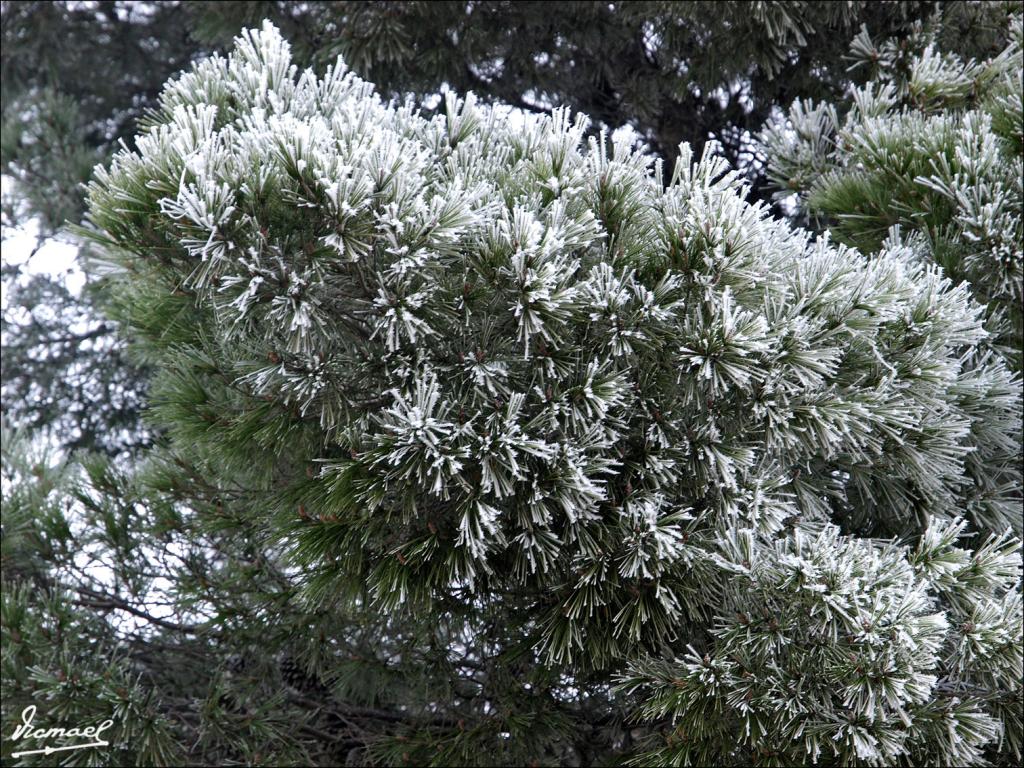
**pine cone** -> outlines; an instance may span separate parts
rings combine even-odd
[[[321,697],[330,696],[330,690],[315,676],[311,674],[306,666],[289,654],[284,654],[280,657],[278,665],[282,682],[288,687],[303,696]]]

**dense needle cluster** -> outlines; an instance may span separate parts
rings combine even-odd
[[[929,36],[875,44],[864,29],[854,41],[851,53],[857,65],[872,68],[872,79],[853,91],[846,105],[797,101],[785,114],[770,122],[762,136],[769,160],[768,174],[784,196],[797,192],[804,211],[828,222],[841,239],[868,252],[876,250],[893,223],[925,242],[926,257],[942,265],[950,278],[969,281],[976,298],[987,304],[1005,354],[1019,370],[1024,329],[1024,217],[1024,172],[1022,18],[1019,12],[1009,17],[1008,45],[990,60],[978,61],[939,51]]]
[[[620,690],[641,692],[640,717],[683,720],[646,759],[675,762],[814,761],[884,764],[905,759],[973,763],[997,743],[1019,755],[1020,625],[1020,384],[993,346],[983,306],[893,228],[872,258],[794,230],[746,200],[737,176],[709,150],[695,163],[686,146],[669,182],[644,154],[602,135],[584,140],[587,120],[564,112],[513,121],[508,112],[449,95],[443,114],[428,120],[411,107],[384,103],[340,61],[322,76],[296,70],[277,30],[243,34],[229,58],[212,57],[169,84],[133,151],[121,151],[90,187],[90,219],[120,273],[122,314],[156,371],[153,412],[172,442],[203,458],[209,484],[263,492],[252,509],[285,544],[312,604],[426,612],[457,599],[463,610],[504,614],[522,652],[568,675],[606,673],[632,664]],[[969,525],[974,551],[953,546]],[[908,537],[910,547],[857,536]]]

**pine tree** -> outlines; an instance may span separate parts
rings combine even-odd
[[[951,280],[969,282],[976,297],[989,308],[990,322],[1014,367],[1020,370],[1024,327],[1024,226],[1022,222],[1024,159],[1022,131],[1022,19],[1018,5],[1008,18],[1009,45],[981,62],[941,51],[929,35],[876,45],[864,29],[851,46],[856,63],[872,68],[872,80],[852,93],[844,111],[833,104],[798,101],[761,134],[769,160],[769,175],[784,197],[796,192],[804,213],[831,229],[840,240],[870,253],[878,248],[893,225],[899,225],[905,236],[919,237],[925,257],[941,265]]]
[[[4,227],[39,224],[40,246],[53,237],[67,238],[64,224],[81,220],[83,186],[96,162],[109,157],[122,140],[131,143],[138,118],[152,107],[167,76],[223,47],[243,28],[270,17],[289,35],[299,64],[325,66],[339,53],[375,81],[385,95],[401,100],[412,92],[423,109],[435,110],[443,87],[543,113],[563,104],[593,117],[590,133],[626,125],[672,168],[679,142],[688,141],[697,153],[712,138],[751,180],[751,196],[767,198],[763,167],[754,156],[751,135],[780,103],[796,98],[836,98],[860,72],[847,72],[845,43],[863,23],[877,36],[903,35],[923,24],[936,31],[941,49],[984,54],[1001,33],[987,22],[999,4],[971,2],[804,3],[658,2],[603,3],[453,2],[164,2],[154,5],[106,0],[92,3],[22,2],[0,4],[3,128],[0,161],[13,193],[4,203]],[[133,449],[149,437],[137,426],[146,368],[128,362],[117,329],[94,309],[103,303],[103,284],[90,269],[86,296],[74,297],[36,276],[28,287],[22,270],[6,265],[3,275],[5,293],[3,395],[7,417],[25,427],[30,424],[72,449],[83,447],[117,453]],[[56,319],[89,318],[87,344],[79,344],[82,329],[49,321],[25,322],[25,310],[42,294]]]
[[[142,494],[130,508],[143,536],[169,535],[170,629],[213,647],[224,665],[194,681],[144,678],[159,711],[177,711],[176,743],[224,759],[412,764],[590,764],[633,752],[637,762],[925,764],[1020,758],[1020,382],[991,348],[983,306],[894,231],[872,257],[802,234],[746,200],[741,178],[708,149],[696,163],[686,145],[666,187],[661,165],[624,143],[586,135],[587,120],[562,111],[512,122],[507,110],[450,95],[437,117],[383,101],[339,60],[321,76],[296,70],[281,34],[268,25],[169,83],[139,138],[89,185],[90,236],[109,253],[116,313],[153,369],[152,417],[167,437],[135,481]],[[785,699],[798,674],[809,695]]]

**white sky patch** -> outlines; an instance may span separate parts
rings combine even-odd
[[[57,238],[48,239],[33,255],[33,250],[38,243],[39,224],[37,220],[31,220],[21,227],[4,229],[1,256],[4,264],[25,264],[27,274],[46,274],[56,277],[63,277],[68,288],[74,295],[78,296],[85,281],[85,274],[77,263],[78,248],[76,244]]]
[[[44,274],[63,279],[68,290],[77,297],[85,283],[85,275],[77,261],[79,247],[65,236],[51,238],[40,244],[39,238],[40,228],[38,219],[31,219],[16,227],[4,227],[0,247],[0,259],[4,265],[25,265],[26,275]],[[13,193],[14,180],[5,174],[0,181],[0,193],[6,198]],[[1,300],[3,308],[7,308],[7,297],[5,291]]]

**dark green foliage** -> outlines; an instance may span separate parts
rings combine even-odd
[[[606,5],[186,3],[204,45],[214,47],[245,18],[275,17],[312,73],[291,70],[288,46],[270,24],[170,82],[159,101],[138,99],[142,130],[91,183],[86,237],[104,258],[103,307],[132,340],[130,357],[150,374],[146,416],[157,440],[126,463],[82,454],[50,469],[26,439],[3,436],[3,730],[33,701],[52,725],[115,719],[114,747],[72,756],[96,764],[433,765],[792,764],[978,764],[1021,759],[1020,515],[1020,384],[993,349],[980,305],[922,257],[921,242],[891,234],[872,258],[808,238],[749,202],[741,177],[710,149],[696,163],[685,145],[672,175],[624,142],[613,143],[565,111],[524,119],[450,95],[426,113],[385,103],[396,92],[428,100],[441,79],[491,97],[590,99],[599,118],[665,141],[652,116],[682,102],[698,112],[683,130],[729,132],[770,105],[697,98],[690,87],[728,73],[759,83],[812,64],[791,53],[821,51],[820,71],[803,73],[828,91],[840,83],[841,31],[868,17],[896,31],[931,4]],[[651,18],[670,30],[660,44],[691,58],[693,80],[670,74],[659,57],[634,67],[637,35]],[[358,77],[323,65],[339,50],[385,82],[383,101]],[[945,40],[967,51],[1003,40],[1005,31],[978,26]],[[987,17],[990,7],[955,3],[943,20]],[[725,63],[706,55],[708,43],[754,57]],[[594,69],[565,78],[567,58]],[[993,124],[1014,124],[995,99]],[[60,308],[68,299],[27,287]],[[506,68],[475,69],[501,56]]]

